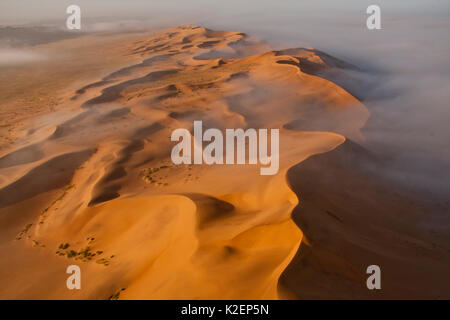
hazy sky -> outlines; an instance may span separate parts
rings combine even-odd
[[[300,0],[228,0],[224,1],[204,0],[183,1],[179,0],[72,0],[0,0],[0,25],[27,23],[52,23],[63,28],[65,24],[67,5],[78,4],[82,11],[82,27],[88,29],[116,28],[120,25],[132,27],[140,26],[159,27],[193,24],[205,26],[213,29],[238,30],[263,39],[277,47],[314,47],[365,68],[373,73],[368,75],[375,77],[374,87],[367,89],[381,98],[370,104],[372,113],[382,120],[366,134],[373,141],[400,148],[418,163],[425,163],[424,169],[437,170],[438,176],[443,170],[441,166],[430,164],[434,161],[449,166],[444,169],[450,172],[450,75],[450,1],[446,0],[321,0],[304,1]],[[371,3],[381,6],[382,30],[369,31],[366,27],[366,9]]]
[[[329,0],[205,0],[72,0],[0,0],[0,25],[24,23],[46,23],[50,21],[64,28],[67,15],[65,11],[68,5],[76,4],[81,7],[85,28],[112,26],[126,20],[130,26],[135,26],[137,22],[152,26],[172,26],[186,24],[200,24],[211,28],[236,29],[269,40],[273,45],[288,46],[313,46],[339,54],[352,55],[354,59],[363,58],[369,53],[383,53],[392,50],[408,50],[411,45],[429,46],[447,50],[450,48],[448,32],[450,27],[450,0],[345,0],[341,1]],[[367,6],[374,3],[380,5],[382,12],[382,30],[374,32],[368,31],[365,26]],[[440,67],[440,60],[430,59],[431,64],[435,63]],[[378,65],[380,61],[372,61]]]

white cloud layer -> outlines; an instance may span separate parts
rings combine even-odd
[[[45,60],[47,58],[43,55],[29,50],[19,49],[0,49],[0,66],[20,65],[34,62],[39,61]]]

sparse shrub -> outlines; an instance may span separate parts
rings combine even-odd
[[[77,255],[77,254],[74,250],[70,250],[67,254],[67,257],[70,258],[71,258]]]

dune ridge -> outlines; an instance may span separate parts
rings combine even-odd
[[[296,217],[296,209],[302,202],[302,192],[293,179],[293,169],[311,156],[337,150],[348,141],[365,141],[361,131],[369,116],[369,111],[355,96],[326,77],[323,70],[333,70],[334,77],[354,67],[314,49],[271,50],[269,45],[240,32],[215,31],[195,26],[185,26],[170,29],[117,45],[126,48],[124,55],[130,64],[66,93],[65,103],[71,111],[63,117],[48,121],[41,127],[27,129],[28,133],[14,148],[0,155],[0,220],[2,225],[1,252],[12,258],[0,264],[0,273],[6,284],[0,291],[0,298],[115,299],[268,299],[303,297],[302,290],[309,287],[290,278],[304,271],[298,267],[299,248],[304,248],[303,227]],[[280,170],[276,176],[260,176],[257,166],[173,165],[170,160],[170,133],[177,128],[192,129],[193,120],[202,120],[205,128],[280,128]],[[83,273],[83,291],[68,291],[65,287],[65,267],[72,263],[79,264]],[[35,267],[46,260],[45,271]]]

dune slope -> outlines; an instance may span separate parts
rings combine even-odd
[[[304,197],[303,176],[297,173],[297,165],[312,156],[325,153],[348,145],[347,139],[365,141],[360,131],[369,116],[368,110],[358,99],[322,74],[323,70],[334,70],[334,77],[353,67],[313,49],[294,49],[273,52],[268,45],[239,32],[220,32],[194,26],[184,26],[119,42],[115,50],[122,52],[127,65],[117,69],[115,63],[100,77],[62,93],[64,112],[56,116],[45,115],[37,121],[26,122],[23,136],[0,154],[0,252],[10,258],[0,261],[0,274],[5,284],[0,290],[0,298],[118,299],[250,299],[323,296],[315,292],[305,278],[312,271],[303,268],[303,252],[316,251],[314,231],[298,220],[298,205]],[[193,120],[202,120],[204,128],[280,128],[280,170],[276,176],[259,176],[259,166],[249,165],[222,166],[194,165],[175,166],[171,161],[171,132],[179,127],[192,130]],[[67,291],[65,268],[71,264],[79,264],[82,270],[82,290]],[[349,264],[319,254],[318,264],[343,268]],[[363,278],[359,269],[349,277],[347,269],[333,279],[338,282]],[[333,227],[340,218],[333,215],[329,227]],[[350,205],[346,199],[342,199],[342,206]],[[307,241],[302,240],[305,227]],[[356,291],[354,296],[365,296]]]

